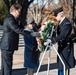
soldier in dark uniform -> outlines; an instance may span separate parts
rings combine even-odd
[[[70,36],[72,30],[72,26],[70,22],[65,16],[63,10],[63,9],[61,6],[60,8],[53,10],[55,17],[56,15],[56,20],[59,21],[59,26],[58,24],[57,32],[58,36],[54,38],[50,38],[52,39],[48,38],[44,44],[44,45],[48,45],[50,42],[54,44],[57,42],[58,42],[58,52],[60,55],[65,64],[66,68],[66,75],[69,75],[70,68],[74,68],[75,66],[74,52],[74,48],[73,45],[74,47],[72,40]],[[63,66],[59,58],[57,56],[58,68],[58,75],[64,75]]]

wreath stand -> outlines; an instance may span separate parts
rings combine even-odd
[[[38,75],[42,62],[46,53],[46,52],[48,49],[49,48],[48,61],[47,71],[47,75],[51,75],[49,74],[50,64],[50,56],[51,48],[53,48],[57,55],[61,61],[61,62],[63,65],[64,75],[66,75],[65,72],[65,65],[61,57],[57,51],[57,50],[54,45],[55,44],[49,43],[51,44],[47,45],[42,56],[40,63],[37,70],[36,75]],[[52,26],[52,30],[51,33],[49,37],[51,37],[51,39],[54,31],[54,26]]]

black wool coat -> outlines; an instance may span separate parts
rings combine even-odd
[[[69,68],[67,69],[75,67],[75,63],[74,52],[74,46],[71,38],[70,35],[72,28],[72,26],[70,22],[66,17],[61,23],[62,24],[58,25],[57,32],[58,36],[52,39],[52,43],[54,43],[58,42],[58,51],[61,57],[65,64],[66,68]],[[62,70],[63,68],[63,66],[59,58],[57,58],[58,65],[58,69]]]

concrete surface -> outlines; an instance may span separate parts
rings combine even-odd
[[[24,57],[24,47],[19,47],[19,50],[17,51],[15,51],[13,58],[13,73],[12,71],[13,74],[11,75],[25,75],[26,73],[26,68],[23,67]],[[52,75],[57,75],[57,67],[56,58],[57,56],[54,50],[51,50],[50,55],[51,53],[50,62],[50,70],[49,74]],[[47,74],[47,70],[48,56],[48,51],[47,51],[43,61],[42,64],[40,71],[38,75],[46,75]],[[71,70],[71,74],[69,75],[76,75],[76,67],[72,69]],[[76,60],[76,42],[74,45],[74,54]],[[0,70],[1,68],[1,50],[0,52]],[[41,61],[42,54],[44,53],[41,53],[40,59]],[[57,49],[57,46],[56,47]]]

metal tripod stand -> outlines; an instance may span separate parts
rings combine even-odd
[[[39,71],[43,60],[47,50],[49,48],[48,60],[48,64],[47,68],[48,66],[47,71],[47,75],[51,75],[49,74],[50,64],[50,52],[52,47],[61,61],[63,65],[64,75],[65,75],[65,65],[61,57],[57,51],[54,45],[55,44],[49,43],[51,44],[47,45],[41,59],[39,66],[37,70],[36,75],[38,75],[38,73]],[[52,37],[52,35],[54,31],[54,27],[53,25],[51,33],[49,37]]]

